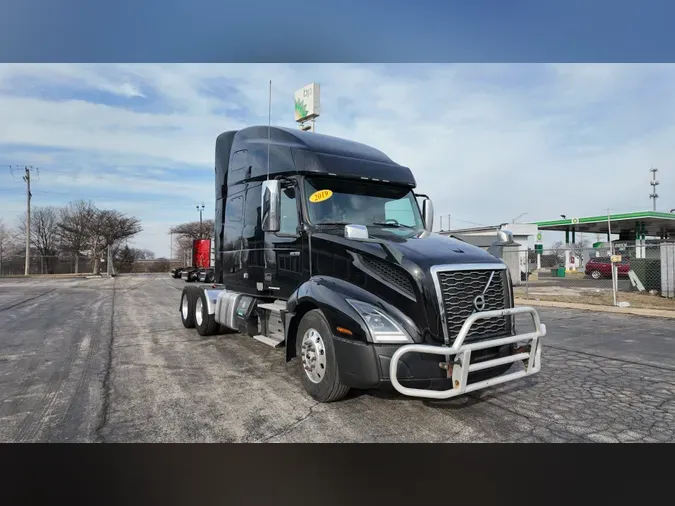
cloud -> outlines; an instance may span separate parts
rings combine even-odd
[[[269,82],[272,78],[272,120],[275,125],[293,126],[292,95],[296,89],[312,81],[321,83],[322,115],[317,122],[317,131],[369,143],[414,170],[420,191],[433,197],[438,214],[452,214],[452,226],[501,223],[526,212],[526,219],[547,219],[562,214],[578,215],[649,208],[649,166],[662,167],[661,202],[669,209],[675,206],[674,183],[668,183],[668,165],[674,154],[675,90],[669,86],[675,76],[675,65],[659,65],[495,64],[491,65],[205,64],[126,65],[0,65],[0,163],[40,165],[42,182],[36,184],[34,206],[43,202],[63,202],[79,196],[92,197],[103,207],[108,202],[143,215],[146,231],[134,242],[165,255],[169,249],[156,243],[167,220],[186,221],[197,217],[192,206],[203,201],[213,210],[213,142],[219,133],[253,124],[267,124]],[[11,181],[9,173],[0,176],[0,215],[10,222],[21,207],[21,182]]]

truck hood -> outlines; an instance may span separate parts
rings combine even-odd
[[[442,264],[477,263],[493,263],[502,261],[478,247],[459,240],[433,233],[422,233],[409,238],[394,237],[385,239],[381,237],[374,238],[382,241],[402,254],[404,258],[403,266],[409,262],[415,264],[425,272],[432,266]],[[382,258],[386,258],[387,254],[380,244],[363,241],[349,239],[334,234],[314,232],[313,238],[336,243],[350,250],[373,255]]]
[[[347,239],[337,231],[314,231],[311,236],[311,249],[316,253],[311,264],[313,275],[337,277],[362,289],[399,310],[415,323],[418,335],[417,342],[442,341],[442,324],[433,276],[429,275],[433,265],[462,264],[494,264],[503,262],[483,249],[458,240],[437,234],[421,233],[417,236],[406,238],[396,237],[386,240],[379,236],[373,239],[382,241],[389,247],[395,250],[394,254],[388,252],[381,244],[359,240]],[[346,263],[353,263],[357,269],[345,268]],[[399,269],[408,273],[404,277],[396,273]],[[367,257],[380,259],[371,263]]]

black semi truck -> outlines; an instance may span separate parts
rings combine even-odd
[[[433,207],[430,198],[415,193],[416,181],[410,169],[396,163],[380,151],[363,144],[316,133],[278,127],[254,126],[218,135],[215,148],[216,215],[215,220],[215,284],[184,287],[179,307],[183,325],[204,336],[220,333],[241,333],[273,347],[284,348],[287,362],[294,361],[305,390],[320,403],[340,400],[351,389],[369,389],[391,385],[402,394],[425,398],[444,399],[539,372],[541,365],[541,339],[547,332],[533,307],[515,307],[510,273],[499,255],[500,248],[513,242],[509,232],[496,232],[494,247],[487,251],[464,242],[432,233]],[[516,314],[530,314],[534,331],[518,334],[515,327]]]

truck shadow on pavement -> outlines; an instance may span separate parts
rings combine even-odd
[[[461,410],[470,408],[474,406],[479,405],[499,397],[504,397],[519,393],[526,393],[532,389],[537,387],[538,382],[536,378],[529,378],[524,381],[516,384],[508,383],[461,395],[453,398],[445,399],[431,399],[410,397],[399,393],[393,387],[386,387],[378,389],[368,390],[351,390],[344,400],[355,399],[364,396],[370,397],[387,401],[412,401],[420,403],[426,407],[444,410]]]

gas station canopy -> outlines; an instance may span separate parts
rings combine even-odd
[[[675,237],[675,213],[668,213],[649,211],[604,215],[588,217],[575,217],[549,221],[534,222],[540,231],[559,231],[568,233],[590,233],[607,235],[608,241],[610,228],[612,235],[616,234],[620,236],[620,240],[634,241],[651,237],[666,239]]]

